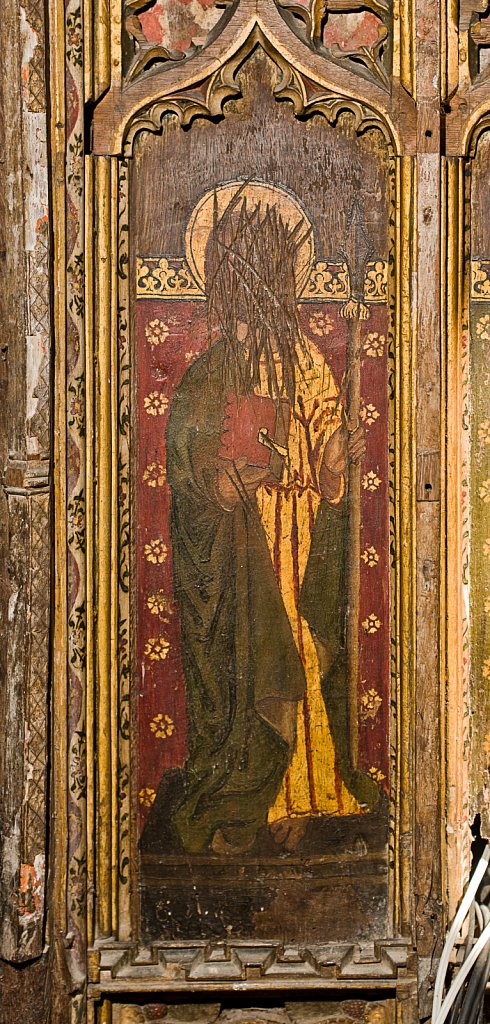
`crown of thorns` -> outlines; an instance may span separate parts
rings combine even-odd
[[[300,220],[291,226],[282,215],[278,205],[265,203],[261,200],[250,202],[240,188],[220,216],[215,193],[213,207],[213,224],[206,251],[206,288],[208,299],[210,342],[212,329],[217,325],[226,346],[224,374],[233,380],[235,389],[247,388],[258,383],[261,359],[265,358],[270,394],[280,393],[271,340],[275,338],[275,350],[281,357],[283,385],[292,401],[295,391],[295,369],[298,365],[298,350],[305,347],[298,317],[296,283],[298,255],[313,228]],[[246,351],[237,336],[236,326],[239,321],[245,321],[249,328]]]
[[[290,312],[291,298],[295,298],[295,285],[298,272],[298,256],[313,228],[300,220],[292,226],[282,217],[277,205],[263,204],[262,200],[250,202],[243,194],[245,182],[220,216],[215,192],[213,207],[213,226],[209,237],[206,258],[206,291],[213,307],[221,289],[224,275],[231,275],[233,280],[226,281],[230,288],[227,297],[229,312],[233,312],[235,289],[245,296],[252,307],[260,305],[260,316],[264,319],[264,301],[272,320],[267,326],[275,334],[278,328],[284,330],[283,317]],[[276,313],[282,323],[275,323]]]

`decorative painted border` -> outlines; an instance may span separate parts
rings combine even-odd
[[[168,300],[180,298],[205,299],[205,294],[195,280],[185,257],[167,256],[137,256],[136,261],[136,299],[158,298]],[[300,302],[309,302],[330,301],[344,303],[350,298],[350,288],[347,264],[343,262],[316,260],[300,298]],[[380,258],[367,263],[364,294],[367,304],[386,303],[388,298],[388,263]]]
[[[1,375],[4,410],[5,448],[0,474],[2,505],[2,679],[0,772],[2,779],[0,798],[0,956],[3,962],[24,963],[41,958],[49,941],[46,936],[49,762],[51,540],[52,512],[51,492],[53,463],[51,445],[52,411],[51,282],[50,278],[51,232],[47,132],[49,121],[46,52],[47,13],[40,0],[7,1],[1,14],[9,57],[2,65],[2,156],[5,194],[2,209],[2,237],[11,234],[1,261],[3,282]]]
[[[490,302],[490,259],[471,260],[471,292],[470,297],[471,301]]]
[[[446,430],[446,442],[442,447],[442,478],[447,480],[442,522],[447,536],[441,571],[444,584],[441,590],[441,668],[447,675],[447,691],[450,695],[444,717],[444,739],[447,751],[447,817],[452,826],[447,835],[447,864],[448,918],[454,917],[471,868],[470,795],[469,770],[470,730],[469,625],[468,619],[469,519],[468,480],[469,466],[469,356],[468,333],[471,274],[468,232],[464,232],[464,223],[469,216],[469,184],[463,160],[443,160],[444,199],[447,204],[448,214],[442,240],[443,294],[444,299],[443,316],[444,348],[447,353],[445,372],[444,418],[442,428]]]

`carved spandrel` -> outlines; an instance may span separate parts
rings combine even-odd
[[[304,42],[323,56],[347,66],[387,87],[391,68],[391,0],[372,0],[367,4],[354,0],[305,0],[299,3],[288,0],[277,0],[277,5],[287,24]],[[195,56],[218,36],[238,5],[239,0],[227,0],[204,7],[194,1],[190,4],[177,2],[170,7],[164,0],[158,0],[150,6],[142,0],[126,0],[124,15],[125,54],[124,65],[126,81],[132,81],[146,72],[152,72],[173,62],[183,62]]]
[[[276,0],[277,6],[290,28],[311,48],[326,58],[346,65],[358,73],[374,80],[388,88],[391,70],[391,0],[371,0],[367,4],[356,0],[304,0],[300,3],[289,0]]]
[[[321,113],[331,125],[336,125],[345,114],[349,118],[349,127],[360,135],[372,127],[377,127],[390,147],[393,140],[388,126],[375,107],[361,101],[339,95],[310,82],[272,47],[260,28],[254,28],[245,43],[229,61],[196,90],[177,92],[167,99],[159,99],[148,107],[145,112],[133,118],[126,129],[125,153],[132,156],[134,140],[141,131],[160,132],[166,114],[175,114],[183,127],[187,127],[197,118],[208,118],[221,117],[225,112],[225,105],[228,100],[239,101],[242,97],[242,69],[245,61],[256,49],[276,68],[273,92],[275,100],[288,100],[292,105],[295,115],[302,118]]]
[[[125,77],[127,81],[133,81],[149,69],[161,68],[171,63],[186,61],[204,49],[210,41],[218,36],[237,5],[238,0],[226,0],[204,7],[195,0],[190,3],[179,0],[170,7],[165,0],[157,0],[149,6],[146,0],[126,0],[123,19],[124,43],[123,49]]]
[[[139,130],[159,131],[163,114],[175,112],[185,128],[197,117],[221,117],[225,99],[240,95],[235,83],[239,66],[258,42],[281,69],[282,75],[277,97],[292,100],[296,114],[323,113],[333,124],[341,112],[347,110],[354,113],[357,128],[362,131],[375,122],[399,152],[412,152],[415,142],[415,119],[414,100],[398,78],[388,81],[388,64],[375,68],[366,46],[333,57],[323,43],[319,49],[310,42],[306,51],[303,37],[288,22],[292,16],[268,0],[241,1],[228,7],[214,30],[209,35],[205,46],[197,49],[187,58],[157,60],[143,73],[139,72],[122,86],[116,79],[94,111],[93,148],[95,153],[106,155],[120,153],[131,155],[134,136]],[[356,18],[359,13],[336,12],[332,17]],[[310,67],[305,75],[305,58]]]
[[[455,33],[448,38],[453,42],[453,49],[449,54],[449,81],[453,84],[446,120],[446,151],[448,155],[459,156],[469,152],[471,156],[475,155],[478,138],[488,125],[490,70],[490,6],[487,0],[463,0],[459,6],[458,17],[453,27]],[[458,45],[456,61],[455,39]]]

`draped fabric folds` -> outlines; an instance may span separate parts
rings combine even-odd
[[[262,496],[240,503],[232,512],[222,510],[216,494],[216,458],[220,444],[226,395],[223,385],[223,346],[219,341],[190,367],[176,391],[167,428],[167,472],[172,494],[171,527],[174,591],[180,614],[183,667],[186,681],[189,756],[181,773],[178,802],[170,810],[158,796],[146,826],[147,842],[156,837],[165,810],[183,849],[193,854],[208,851],[218,832],[229,850],[244,850],[252,846],[257,833],[277,801],[296,748],[298,715],[308,689],[305,665],[275,572]],[[337,768],[361,803],[374,797],[367,780],[351,770],[344,729],[346,714],[345,661],[342,650],[342,572],[345,538],[345,511],[318,498],[298,600],[306,624],[321,639],[324,635],[335,655],[330,675],[335,683],[329,694],[329,679],[318,680],[318,696],[322,688],[329,707],[330,730],[338,746]],[[345,793],[351,814],[357,807],[350,793]]]

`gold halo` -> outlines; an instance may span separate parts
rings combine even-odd
[[[244,181],[236,180],[219,184],[203,196],[193,210],[186,229],[185,240],[186,257],[191,270],[199,286],[205,291],[205,255],[208,238],[213,226],[214,212],[214,198],[216,194],[218,215],[221,216],[239,189],[243,198],[256,203],[262,202],[278,206],[285,221],[293,229],[300,220],[304,223],[305,229],[312,228],[311,222],[299,200],[284,188],[255,178],[244,185]],[[296,298],[300,297],[307,283],[314,260],[314,241],[312,229],[298,251],[296,270]]]

